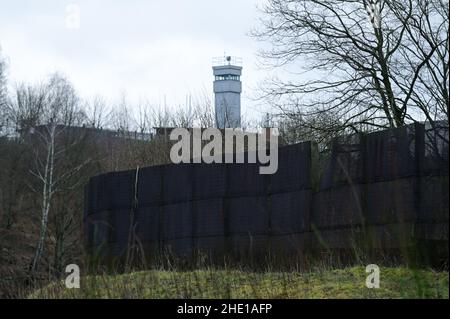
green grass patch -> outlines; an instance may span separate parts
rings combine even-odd
[[[444,298],[449,299],[449,273],[430,270],[417,270],[400,267],[380,267],[380,289],[368,289],[365,284],[367,274],[364,267],[352,267],[343,269],[331,270],[321,270],[310,272],[252,272],[233,270],[204,269],[193,271],[169,271],[151,270],[118,275],[102,275],[82,277],[80,289],[67,289],[62,281],[50,285],[31,294],[29,298]]]

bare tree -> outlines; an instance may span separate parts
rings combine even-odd
[[[39,137],[45,145],[45,160],[42,164],[38,158],[37,163],[39,167],[36,172],[31,172],[42,182],[41,201],[41,225],[39,238],[31,266],[31,270],[32,274],[36,271],[38,263],[42,255],[44,247],[44,242],[46,238],[48,220],[48,216],[50,211],[50,207],[55,190],[54,172],[55,168],[55,148],[57,133],[57,124],[53,122],[45,127],[46,132],[38,133]]]
[[[101,129],[105,126],[106,127],[109,123],[110,119],[112,115],[112,111],[108,107],[106,102],[103,98],[99,96],[95,96],[91,101],[85,103],[84,111],[87,119],[86,119],[88,126],[97,129]]]
[[[0,120],[0,132],[1,134],[3,128],[6,124],[7,123],[3,123],[4,117],[4,113],[6,105],[7,96],[6,83],[6,64],[2,56],[0,50]]]
[[[194,116],[196,124],[200,127],[207,128],[215,126],[215,117],[214,110],[210,96],[208,95],[206,91],[202,91],[204,92],[198,97],[194,99]]]
[[[28,186],[36,193],[40,204],[40,231],[35,253],[30,265],[31,275],[35,274],[44,251],[44,246],[48,232],[49,215],[53,208],[54,200],[57,195],[77,188],[83,180],[79,177],[74,178],[90,161],[89,157],[78,158],[80,151],[77,147],[83,139],[83,135],[76,128],[85,123],[85,115],[79,107],[80,102],[75,91],[70,83],[62,76],[55,74],[50,77],[49,82],[34,86],[19,85],[14,96],[7,108],[7,115],[15,125],[20,133],[23,141],[29,146],[34,158],[34,167],[30,169],[30,173],[37,179],[28,182]],[[64,210],[58,211],[54,210],[55,215],[64,214]],[[77,156],[76,161],[72,156]]]
[[[407,21],[402,15],[397,15],[406,26],[407,42],[399,47],[400,58],[398,62],[399,67],[392,69],[393,74],[392,78],[404,98],[403,103],[410,106],[414,111],[407,115],[412,121],[417,114],[421,114],[435,129],[435,122],[444,120],[448,122],[449,86],[449,2],[444,0],[426,1],[422,0],[417,2],[410,17]]]
[[[282,116],[275,119],[275,126],[279,128],[280,140],[281,144],[290,144],[307,141],[313,141],[317,143],[321,151],[328,150],[331,146],[333,139],[340,135],[338,134],[342,128],[342,123],[339,118],[333,117],[332,114],[326,113],[322,113],[315,117],[304,118],[297,116],[286,117]]]
[[[42,123],[43,119],[43,114],[45,110],[45,104],[47,100],[47,90],[44,84],[34,85],[27,85],[22,83],[17,85],[10,102],[6,105],[4,114],[15,131],[22,135],[29,131],[32,128]]]
[[[341,125],[337,128],[326,124],[321,127],[310,126],[315,130],[345,130],[349,128],[358,131],[380,127],[396,127],[412,121],[448,119],[448,46],[448,0],[402,0],[382,1],[380,6],[379,25],[370,22],[364,0],[269,0],[262,10],[261,27],[252,31],[255,38],[270,43],[270,48],[261,52],[262,59],[271,67],[290,67],[295,76],[291,75],[289,80],[271,79],[262,88],[262,96],[279,109],[281,114],[290,118],[313,118],[327,112],[340,119]],[[304,121],[305,125],[315,121]]]

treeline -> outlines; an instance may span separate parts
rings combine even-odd
[[[0,59],[1,80],[0,137],[0,297],[10,296],[17,293],[17,289],[34,282],[56,278],[65,272],[66,265],[72,263],[84,264],[82,222],[84,199],[84,187],[90,177],[101,173],[166,163],[169,162],[170,142],[167,138],[155,138],[153,127],[187,127],[191,126],[214,127],[214,114],[207,95],[193,100],[190,108],[181,108],[175,111],[154,107],[149,104],[132,106],[124,97],[119,103],[109,104],[102,98],[95,98],[89,101],[80,98],[73,86],[66,78],[58,74],[53,74],[43,83],[33,85],[24,83],[16,85],[12,91],[6,89],[5,63]]]

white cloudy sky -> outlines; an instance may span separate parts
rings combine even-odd
[[[179,105],[185,102],[187,94],[199,95],[202,90],[212,92],[212,57],[223,55],[224,51],[228,54],[242,57],[244,66],[242,81],[244,90],[242,102],[244,114],[252,113],[259,107],[250,99],[258,82],[268,75],[267,71],[259,70],[256,64],[256,51],[262,45],[247,35],[250,29],[256,25],[258,13],[256,7],[263,0],[75,0],[71,1],[51,0],[0,0],[0,43],[2,54],[8,58],[10,82],[25,81],[37,82],[44,79],[50,72],[59,71],[66,75],[85,98],[98,94],[112,100],[117,99],[125,92],[127,97],[133,100],[147,99],[153,103],[163,103],[164,95],[168,105]],[[75,29],[67,28],[68,6],[75,3],[80,10],[80,26]]]

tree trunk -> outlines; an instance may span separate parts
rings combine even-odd
[[[47,146],[47,156],[44,175],[43,181],[42,202],[42,206],[41,227],[39,239],[37,247],[34,256],[31,267],[31,273],[32,277],[33,277],[37,269],[39,261],[43,253],[45,240],[47,231],[48,219],[51,203],[53,192],[54,153],[56,125],[51,125],[49,132],[49,142]]]

